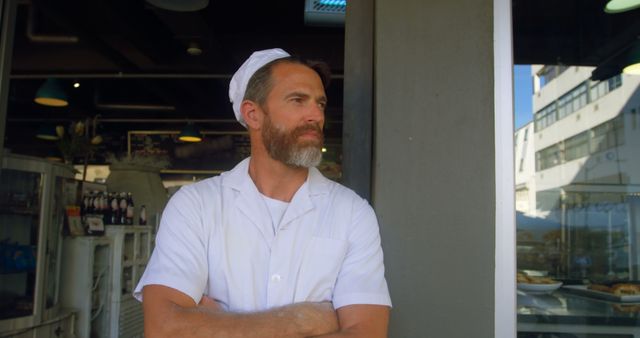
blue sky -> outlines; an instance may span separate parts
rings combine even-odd
[[[531,69],[531,65],[514,65],[514,122],[516,130],[532,120],[532,95],[533,91],[532,86]]]

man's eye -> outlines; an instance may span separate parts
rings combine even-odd
[[[323,102],[319,103],[318,102],[318,107],[322,109],[323,111],[326,107],[326,103],[321,103]]]

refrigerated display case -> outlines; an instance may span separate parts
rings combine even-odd
[[[113,267],[115,272],[112,280],[113,288],[111,303],[112,314],[111,321],[111,338],[134,338],[143,337],[143,331],[144,327],[142,305],[132,295],[134,289],[142,275],[151,255],[152,246],[153,226],[130,226],[106,225],[106,236],[112,239],[114,244],[113,257]]]
[[[110,301],[113,286],[111,282],[114,273],[112,259],[113,242],[111,238],[105,237],[86,237],[64,238],[63,256],[66,262],[63,268],[62,277],[62,302],[65,307],[77,309],[76,330],[78,337],[105,338],[110,337],[109,325],[111,316],[113,316]]]
[[[64,239],[63,259],[65,263],[62,274],[62,302],[64,306],[77,309],[76,331],[80,337],[129,338],[143,337],[143,315],[141,303],[132,296],[133,289],[140,278],[149,260],[152,248],[152,226],[139,226],[107,225],[105,235],[96,237],[86,236]]]
[[[44,326],[62,325],[58,320],[65,320],[70,317],[62,314],[59,299],[61,229],[64,221],[64,205],[75,201],[75,190],[78,182],[73,179],[75,173],[71,167],[36,158],[7,153],[3,155],[0,171],[0,336],[13,332],[28,334],[30,330],[41,332]]]

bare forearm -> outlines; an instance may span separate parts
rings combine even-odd
[[[341,332],[332,333],[325,335],[309,337],[310,338],[369,338],[378,337],[374,335],[374,336],[363,333],[352,332],[346,331],[339,331]],[[382,337],[386,338],[388,336],[384,335],[379,337],[383,338]]]
[[[390,308],[386,306],[372,305],[350,305],[338,309],[337,311],[341,327],[339,331],[330,333],[323,335],[316,336],[313,338],[387,338],[389,315]]]
[[[278,335],[295,338],[302,337],[304,333],[296,326],[294,316],[285,308],[281,308],[266,312],[242,314],[223,312],[218,311],[214,312],[202,307],[194,308],[174,308],[176,324],[173,328],[175,333],[174,337],[202,337],[219,338],[236,337],[240,338],[265,337],[278,337]]]
[[[315,303],[302,303],[273,309],[268,311],[252,313],[233,313],[216,310],[201,306],[186,308],[175,305],[171,310],[170,321],[163,322],[160,336],[171,337],[183,337],[232,338],[251,338],[255,337],[274,338],[301,338],[330,332],[337,330],[337,322],[333,323],[327,319],[326,312],[330,305]],[[149,337],[155,338],[154,334]]]
[[[342,331],[327,334],[318,336],[308,337],[311,338],[387,338],[386,332],[371,332],[367,331],[349,330],[340,330]]]

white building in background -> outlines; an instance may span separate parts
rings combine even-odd
[[[592,67],[532,66],[534,89],[532,104],[534,113],[533,123],[524,127],[516,132],[516,161],[523,160],[523,169],[516,162],[516,202],[518,210],[536,219],[528,225],[518,223],[519,230],[533,234],[527,238],[541,239],[543,245],[535,252],[538,257],[544,257],[541,267],[553,272],[557,276],[584,278],[588,275],[597,278],[639,278],[640,242],[636,239],[640,233],[640,126],[640,76],[620,74],[604,81],[590,81]],[[526,166],[529,147],[533,147],[533,179]],[[527,265],[526,255],[519,253],[518,264]],[[528,141],[531,145],[522,143],[528,132]],[[547,227],[542,226],[542,221],[547,222]]]
[[[536,207],[535,198],[536,193],[535,184],[535,159],[534,136],[534,126],[533,121],[516,130],[514,137],[514,148],[515,188],[515,199],[516,211],[520,212],[528,216],[535,216]]]
[[[589,81],[593,67],[532,66],[532,73],[534,80],[533,108],[534,114],[534,131],[536,208],[540,217],[550,210],[558,207],[558,196],[564,199],[567,192],[596,191],[618,193],[628,193],[632,186],[640,183],[640,77],[622,74],[603,81]]]

